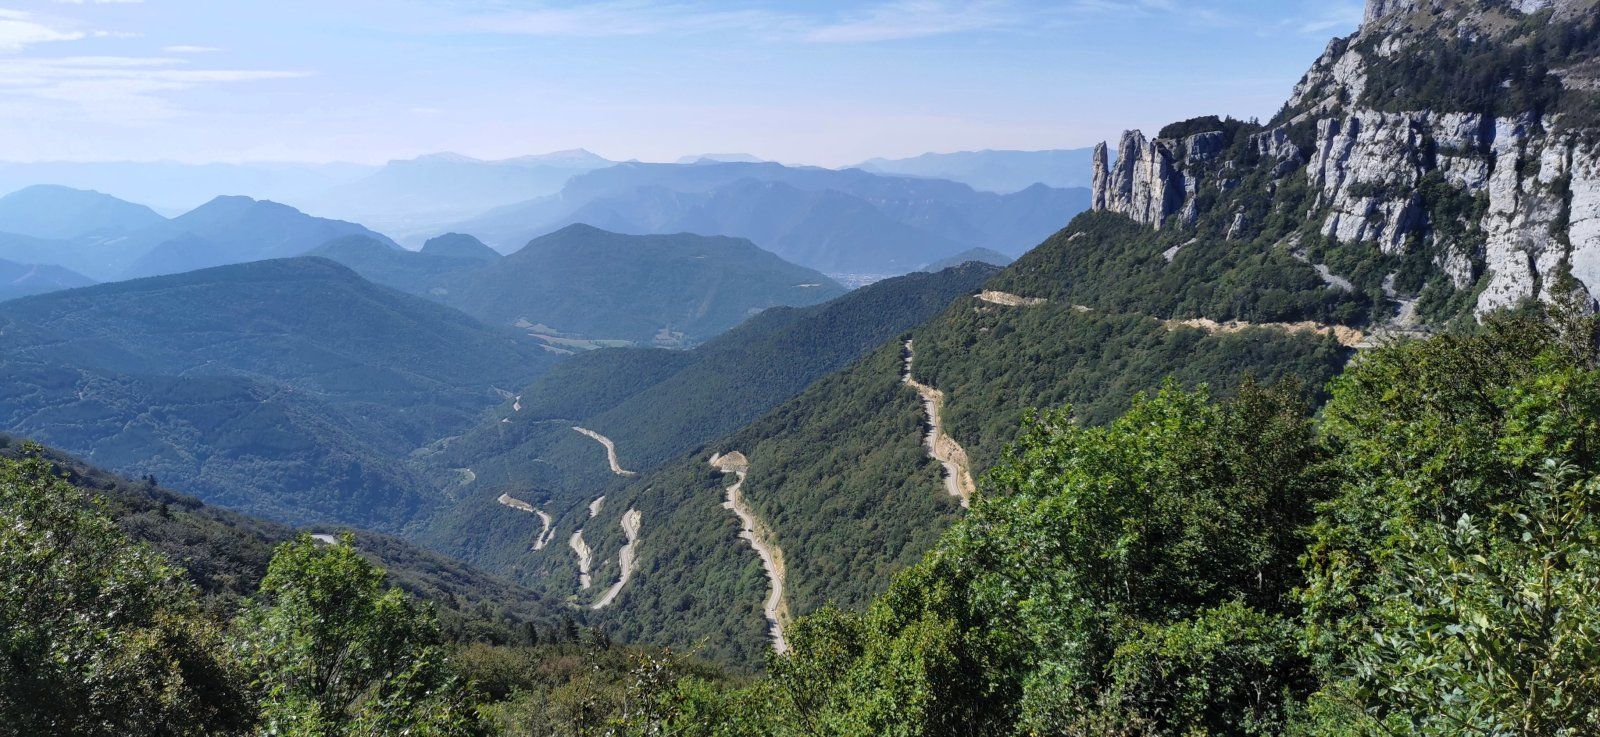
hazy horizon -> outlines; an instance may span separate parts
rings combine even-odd
[[[15,0],[0,5],[0,91],[11,114],[0,118],[0,162],[349,163],[369,165],[447,151],[488,161],[581,147],[613,160],[671,161],[701,153],[744,153],[779,162],[834,167],[932,152],[1082,148],[1121,132],[1204,114],[1268,117],[1330,38],[1355,29],[1362,2],[1238,0],[1074,0],[1058,3],[1015,0],[790,3],[768,2],[466,2],[353,0],[333,7],[301,0],[216,4],[187,0]]]

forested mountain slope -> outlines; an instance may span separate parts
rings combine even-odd
[[[1225,396],[1248,375],[1267,382],[1296,378],[1315,394],[1356,349],[1419,333],[1531,296],[1588,298],[1583,285],[1588,251],[1600,247],[1588,191],[1595,188],[1589,79],[1600,19],[1589,0],[1536,4],[1375,3],[1361,34],[1332,45],[1278,119],[1267,125],[1205,117],[1168,126],[1153,140],[1129,133],[1114,166],[1103,148],[1096,158],[1094,208],[997,276],[978,299],[960,300],[940,317],[905,336],[915,345],[914,379],[939,393],[925,408],[901,380],[909,345],[897,340],[752,425],[609,496],[592,526],[613,531],[619,514],[633,507],[679,531],[670,549],[645,539],[638,552],[642,572],[609,612],[634,634],[740,632],[729,651],[748,658],[766,637],[759,607],[766,591],[757,559],[737,540],[734,516],[717,512],[726,483],[706,461],[712,452],[740,452],[750,460],[742,496],[766,522],[785,557],[788,608],[798,615],[830,600],[857,607],[886,585],[888,573],[921,553],[936,532],[958,513],[921,438],[933,416],[979,474],[997,462],[1028,408],[1070,405],[1076,422],[1097,425],[1121,415],[1134,393],[1158,388],[1166,377]],[[620,542],[610,534],[588,543],[602,559]],[[742,585],[742,611],[733,612],[722,598]],[[1397,74],[1400,70],[1439,69],[1438,76]],[[1475,28],[1466,42],[1439,38]]]
[[[475,419],[498,400],[497,388],[520,386],[554,361],[531,341],[510,331],[487,327],[453,310],[364,281],[349,270],[323,259],[292,259],[230,266],[178,275],[110,284],[7,302],[0,310],[0,368],[8,378],[0,406],[5,428],[90,457],[120,472],[157,475],[184,490],[231,506],[293,520],[337,520],[393,529],[440,498],[403,465],[405,453]]]
[[[302,532],[289,526],[216,507],[158,485],[156,477],[133,480],[106,471],[64,453],[36,446],[30,449],[26,442],[0,433],[0,458],[17,459],[34,452],[42,453],[71,484],[90,493],[130,538],[150,545],[183,570],[206,598],[208,610],[221,615],[233,615],[242,599],[255,595],[276,546]],[[386,569],[399,587],[439,608],[447,628],[466,639],[518,635],[528,622],[554,626],[559,610],[553,603],[542,601],[537,593],[390,536],[335,527],[319,527],[320,533],[337,536],[349,531],[361,553]]]
[[[744,241],[681,233],[669,236],[631,236],[575,225],[528,243],[522,250],[503,258],[472,236],[453,234],[430,240],[419,252],[388,248],[373,238],[351,237],[328,243],[312,253],[343,263],[370,280],[458,308],[493,325],[517,325],[556,353],[567,354],[602,345],[652,345],[681,348],[695,346],[769,307],[814,305],[840,295],[844,289],[822,274],[789,263]]]
[[[995,270],[979,263],[961,268],[884,280],[817,307],[773,309],[689,352],[643,349],[608,349],[572,357],[520,392],[491,419],[422,458],[441,483],[452,483],[470,468],[472,480],[453,488],[463,501],[429,527],[422,539],[460,557],[564,577],[572,562],[564,550],[528,552],[527,538],[539,536],[543,525],[531,515],[509,515],[497,498],[504,492],[556,515],[557,536],[563,539],[582,523],[586,506],[618,477],[608,470],[603,447],[572,429],[576,426],[599,431],[614,442],[623,468],[646,472],[752,421],[824,376],[873,350],[875,346],[938,313],[952,299],[973,293]]]
[[[798,306],[824,302],[843,293],[843,288],[818,272],[795,265],[742,239],[690,234],[638,236],[612,233],[587,225],[573,225],[530,242],[520,250],[469,277],[442,298],[450,304],[491,324],[549,327],[545,332],[673,347],[697,344],[743,321],[762,309],[782,305]]]

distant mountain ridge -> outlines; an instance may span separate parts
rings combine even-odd
[[[358,236],[336,240],[312,252],[343,264],[374,281],[454,307],[493,325],[516,326],[541,340],[548,350],[564,354],[596,345],[649,345],[687,347],[699,344],[769,307],[810,305],[841,295],[843,288],[818,272],[791,264],[743,240],[682,233],[668,236],[630,236],[576,224],[535,241],[505,258],[470,236],[458,234],[431,239],[420,252],[388,248],[373,239]]]
[[[0,301],[61,290],[87,286],[97,283],[92,279],[61,267],[51,265],[23,264],[0,260]]]
[[[626,163],[574,177],[558,195],[507,206],[451,227],[474,235],[505,253],[534,237],[577,222],[635,235],[686,232],[743,237],[796,263],[830,273],[867,273],[881,276],[909,272],[969,248],[986,247],[1006,253],[1022,253],[1088,206],[1088,192],[1036,186],[1008,195],[978,192],[962,184],[938,180],[880,176],[857,170],[840,171],[766,163],[702,163],[690,165]]]
[[[312,217],[286,205],[239,196],[220,196],[169,221],[147,208],[99,193],[52,186],[29,187],[0,199],[0,259],[21,263],[59,266],[103,281],[174,273],[234,263],[298,256],[335,238],[352,235],[363,235],[397,249],[393,241],[358,224]]]
[[[635,236],[612,233],[586,225],[574,225],[532,241],[449,295],[446,301],[493,324],[539,321],[559,332],[669,346],[692,345],[716,335],[770,306],[819,304],[843,293],[844,289],[823,274],[790,263],[741,239],[690,234]]]
[[[571,177],[612,165],[609,161],[584,149],[490,161],[446,153],[391,161],[368,176],[323,191],[296,196],[290,200],[310,212],[364,223],[413,244],[436,233],[446,224],[469,218],[494,208],[558,192]]]
[[[858,164],[856,168],[879,174],[943,179],[964,183],[978,190],[1006,194],[1020,191],[1036,184],[1065,189],[1090,186],[1089,165],[1092,148],[1034,151],[989,150],[948,153],[929,153],[909,158],[897,159],[875,158]]]
[[[54,185],[35,185],[10,193],[0,199],[0,231],[46,240],[69,240],[94,235],[111,237],[132,232],[164,222],[165,218],[149,208],[94,191],[80,190]]]

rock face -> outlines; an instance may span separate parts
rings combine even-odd
[[[1160,228],[1168,216],[1178,212],[1184,201],[1183,181],[1176,169],[1170,146],[1160,141],[1149,141],[1138,131],[1127,131],[1121,139],[1115,168],[1108,167],[1106,146],[1102,143],[1095,148],[1092,207],[1097,210],[1108,210],[1125,214],[1138,222]]]
[[[1249,241],[1251,230],[1241,192],[1230,198],[1229,189],[1253,170],[1270,198],[1281,183],[1304,184],[1309,191],[1304,214],[1328,243],[1368,245],[1387,256],[1423,253],[1457,290],[1478,291],[1476,310],[1481,313],[1535,297],[1550,299],[1569,286],[1591,300],[1600,295],[1600,134],[1593,117],[1579,117],[1541,99],[1540,110],[1486,112],[1406,106],[1388,89],[1369,89],[1385,71],[1374,63],[1402,67],[1415,57],[1433,62],[1437,47],[1466,43],[1493,52],[1495,43],[1510,47],[1539,20],[1558,25],[1569,37],[1594,38],[1600,25],[1600,0],[1368,0],[1363,28],[1353,37],[1333,41],[1295,89],[1283,116],[1233,147],[1221,131],[1151,141],[1135,130],[1123,135],[1115,165],[1108,162],[1104,145],[1096,151],[1093,209],[1121,213],[1152,227],[1193,227],[1200,218],[1197,202],[1230,209],[1217,236]],[[1566,57],[1549,70],[1569,96],[1600,90],[1600,59]]]

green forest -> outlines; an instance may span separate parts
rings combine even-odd
[[[11,452],[0,470],[0,648],[0,710],[11,734],[1268,735],[1582,735],[1600,730],[1599,595],[1591,584],[1600,573],[1600,321],[1557,308],[1550,314],[1495,317],[1480,328],[1391,345],[1365,354],[1331,382],[1320,409],[1313,386],[1246,382],[1226,397],[1172,383],[1136,397],[1125,413],[1103,425],[1078,423],[1070,406],[1029,412],[1015,440],[985,477],[972,509],[861,612],[825,607],[790,624],[790,654],[769,656],[763,676],[734,676],[678,653],[619,647],[608,634],[563,617],[466,634],[441,627],[435,606],[401,592],[349,539],[329,545],[304,536],[279,543],[264,571],[206,572],[208,580],[250,581],[256,590],[212,605],[168,547],[132,541],[89,477],[33,449]]]

